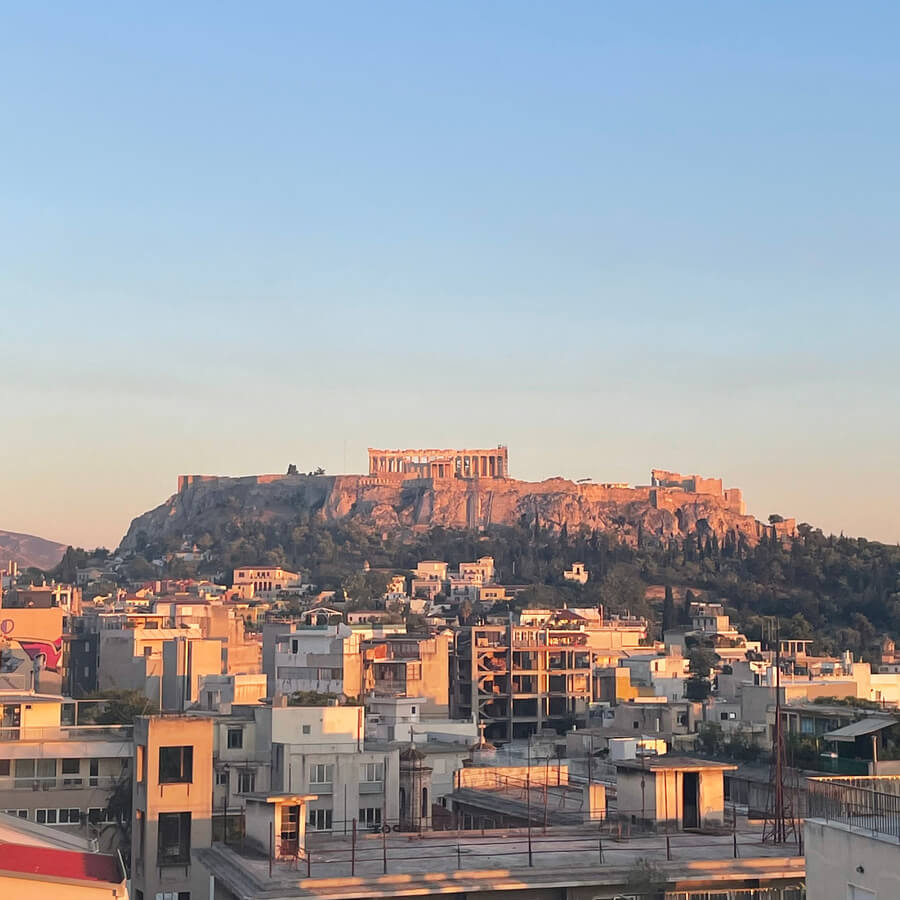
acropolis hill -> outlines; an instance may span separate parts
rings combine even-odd
[[[324,522],[350,521],[382,531],[420,531],[435,526],[482,529],[494,525],[536,524],[556,530],[565,525],[570,532],[585,527],[619,533],[626,540],[635,540],[639,530],[644,538],[663,539],[695,532],[699,523],[722,538],[729,532],[742,535],[753,545],[770,528],[746,514],[740,489],[723,489],[722,480],[653,469],[649,485],[630,486],[619,483],[578,483],[558,477],[531,483],[509,477],[507,448],[502,446],[490,449],[369,450],[369,473],[365,475],[264,475],[237,477],[198,475],[179,476],[177,492],[164,503],[134,520],[123,540],[122,549],[133,549],[139,531],[152,538],[201,533],[235,515],[244,520],[289,521],[302,511],[320,517]],[[779,533],[792,533],[795,522],[790,519],[775,526]]]

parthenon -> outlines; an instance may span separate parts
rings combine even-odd
[[[373,476],[394,475],[410,478],[431,478],[435,479],[456,478],[466,479],[487,478],[508,478],[508,451],[505,445],[490,449],[413,449],[391,450],[369,448],[369,474]]]

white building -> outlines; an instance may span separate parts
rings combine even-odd
[[[275,638],[273,669],[274,683],[274,693],[290,694],[300,691],[310,691],[355,697],[362,696],[362,662],[360,650],[361,634],[342,624],[329,625],[300,626]]]
[[[809,783],[809,808],[803,831],[806,861],[807,900],[895,900],[900,894],[900,776],[844,777],[811,779]]]

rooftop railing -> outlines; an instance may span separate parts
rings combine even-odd
[[[852,829],[856,829],[893,838],[900,842],[900,776],[816,778],[809,781],[807,818],[814,817],[847,825]]]
[[[75,725],[73,726],[38,726],[0,727],[0,742],[82,741],[131,741],[133,737],[133,725]]]

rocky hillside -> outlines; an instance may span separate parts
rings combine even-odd
[[[413,481],[368,476],[285,475],[235,478],[196,476],[181,478],[178,492],[161,505],[134,520],[122,542],[123,550],[135,549],[139,539],[156,543],[215,530],[229,520],[271,522],[295,520],[299,514],[312,515],[325,522],[352,522],[384,532],[416,532],[436,526],[451,528],[482,528],[494,525],[536,524],[556,530],[565,526],[570,533],[582,527],[617,532],[627,538],[669,538],[693,533],[700,529],[724,538],[729,532],[753,545],[766,528],[750,516],[742,514],[721,496],[660,487],[626,487],[576,483],[559,478],[538,482],[486,479],[478,481],[418,479]]]
[[[6,562],[11,561],[16,562],[21,570],[32,566],[44,570],[50,569],[59,564],[66,550],[66,545],[51,541],[31,535],[0,530],[0,564],[5,570]]]

